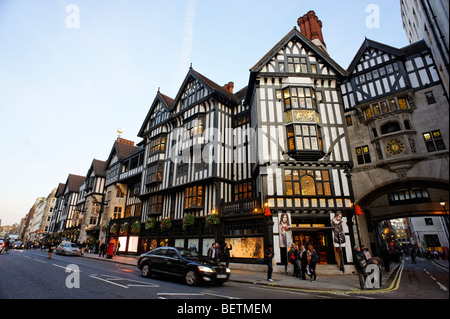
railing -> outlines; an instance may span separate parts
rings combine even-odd
[[[124,172],[120,174],[119,179],[120,180],[126,179],[136,175],[142,173],[143,169],[143,168],[142,164],[141,166],[135,168],[128,171]]]
[[[236,201],[225,203],[222,204],[222,214],[243,213],[260,212],[261,210],[260,203],[260,199],[251,198],[249,199],[243,199]]]

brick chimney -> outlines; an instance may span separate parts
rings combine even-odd
[[[224,89],[230,92],[231,93],[233,93],[234,86],[234,82],[229,82],[228,84],[224,85]]]
[[[310,40],[317,46],[326,52],[327,51],[326,46],[323,39],[322,28],[322,22],[319,20],[314,11],[311,10],[306,14],[299,18],[297,22],[301,33]]]
[[[117,143],[118,142],[129,145],[134,146],[134,142],[120,137],[118,137],[117,139]]]

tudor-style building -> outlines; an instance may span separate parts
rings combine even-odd
[[[79,196],[77,203],[77,212],[79,221],[80,231],[78,238],[78,241],[82,243],[90,239],[98,240],[100,227],[99,225],[101,214],[103,210],[104,190],[106,173],[105,170],[105,161],[94,159],[93,160],[85,178],[84,184],[80,187]]]
[[[321,263],[336,263],[343,259],[346,263],[352,261],[350,244],[353,240],[353,234],[349,232],[346,222],[352,220],[351,191],[344,171],[347,166],[351,165],[351,157],[340,92],[340,83],[347,74],[327,53],[321,34],[321,24],[312,10],[298,20],[301,32],[294,28],[251,69],[250,79],[245,104],[251,107],[251,125],[258,133],[257,143],[251,147],[257,149],[256,162],[253,168],[256,191],[271,210],[274,222],[273,233],[273,243],[277,253],[276,258],[279,263],[286,264],[287,258],[286,251],[293,242],[306,245],[312,244],[319,254]],[[333,234],[332,221],[336,215],[343,216],[343,233],[337,243]]]
[[[118,137],[111,150],[108,158],[105,164],[106,175],[105,190],[105,204],[100,224],[100,242],[107,242],[111,241],[115,243],[120,242],[120,252],[135,253],[138,251],[138,239],[139,231],[131,226],[136,222],[141,226],[141,217],[142,205],[139,197],[143,167],[144,149],[141,142],[135,147],[134,142]]]
[[[79,223],[77,205],[80,188],[84,183],[86,177],[73,174],[69,174],[65,184],[59,184],[56,195],[57,199],[51,225],[52,225],[51,232],[56,232],[79,229]]]
[[[223,88],[196,71],[191,67],[175,99],[170,98],[158,92],[138,135],[145,140],[145,148],[144,171],[141,188],[141,197],[143,201],[143,210],[142,221],[148,223],[153,218],[159,222],[167,218],[174,222],[170,231],[162,230],[158,227],[146,228],[141,239],[141,250],[147,250],[156,245],[163,245],[168,242],[173,245],[198,249],[204,254],[214,241],[219,240],[220,234],[216,226],[208,227],[205,221],[207,215],[220,213],[221,202],[231,201],[234,184],[232,166],[232,131],[235,109],[239,103],[232,91],[232,82]],[[192,215],[196,222],[184,231],[182,220],[188,214]]]
[[[143,206],[142,221],[149,225],[141,234],[140,250],[145,251],[153,247],[167,244],[198,249],[204,255],[213,241],[233,244],[232,261],[256,262],[262,258],[264,249],[269,244],[275,244],[277,261],[282,264],[287,263],[286,250],[293,241],[300,244],[313,244],[319,252],[323,263],[335,263],[343,258],[347,262],[351,262],[350,243],[354,240],[347,227],[346,218],[352,218],[351,192],[344,169],[352,165],[339,84],[348,74],[327,55],[320,29],[321,25],[313,11],[299,19],[300,32],[295,28],[290,32],[252,68],[248,87],[233,94],[233,82],[220,86],[191,68],[188,73],[176,97],[172,99],[158,92],[138,135],[144,139],[145,146],[144,171],[141,187]],[[343,214],[343,238],[336,248],[332,231],[332,219]],[[221,225],[208,227],[206,216],[219,215]],[[286,215],[291,227],[287,240],[280,220]],[[196,218],[193,225],[183,229],[183,220],[188,213]],[[170,219],[173,226],[168,230],[161,230],[159,226],[163,219]],[[264,216],[268,209],[273,217]],[[153,228],[152,217],[157,224]]]
[[[362,240],[364,245],[371,248],[374,254],[381,247],[377,244],[376,227],[372,228],[372,224],[399,216],[420,216],[434,214],[442,214],[442,208],[439,203],[443,201],[448,203],[449,171],[449,104],[430,50],[423,40],[400,49],[366,39],[348,68],[349,77],[343,82],[341,88],[346,117],[347,128],[351,138],[351,150],[355,163],[352,174],[356,202],[365,211],[359,220],[362,235],[368,232],[368,237],[363,236]]]

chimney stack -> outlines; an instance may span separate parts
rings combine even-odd
[[[120,137],[118,137],[117,139],[117,143],[118,142],[129,145],[134,146],[134,142]]]
[[[326,52],[327,51],[326,46],[323,39],[322,28],[322,22],[319,20],[314,11],[309,11],[309,12],[298,19],[298,25],[300,28],[300,32],[312,42],[317,46]]]
[[[234,82],[229,82],[228,84],[224,85],[224,89],[230,92],[231,93],[233,93],[234,86]]]

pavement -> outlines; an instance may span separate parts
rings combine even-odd
[[[236,282],[267,286],[309,290],[312,291],[328,291],[341,292],[358,291],[360,290],[358,277],[357,274],[351,272],[347,273],[338,272],[333,274],[325,273],[321,274],[321,265],[317,265],[317,281],[311,282],[308,275],[305,280],[297,279],[291,274],[283,272],[274,272],[272,277],[273,281],[268,281],[266,271],[262,271],[265,267],[253,270],[243,269],[238,269],[238,265],[235,266],[230,262],[231,275],[229,281]],[[99,257],[98,254],[86,253],[83,257],[111,262],[136,266],[137,264],[138,256],[121,255],[113,256],[112,260],[104,257]],[[395,276],[397,270],[401,264],[396,263],[392,263],[389,272],[382,268],[382,278],[381,289],[386,288],[389,278]],[[435,262],[448,269],[448,261],[435,261]],[[330,267],[330,265],[325,266]]]

